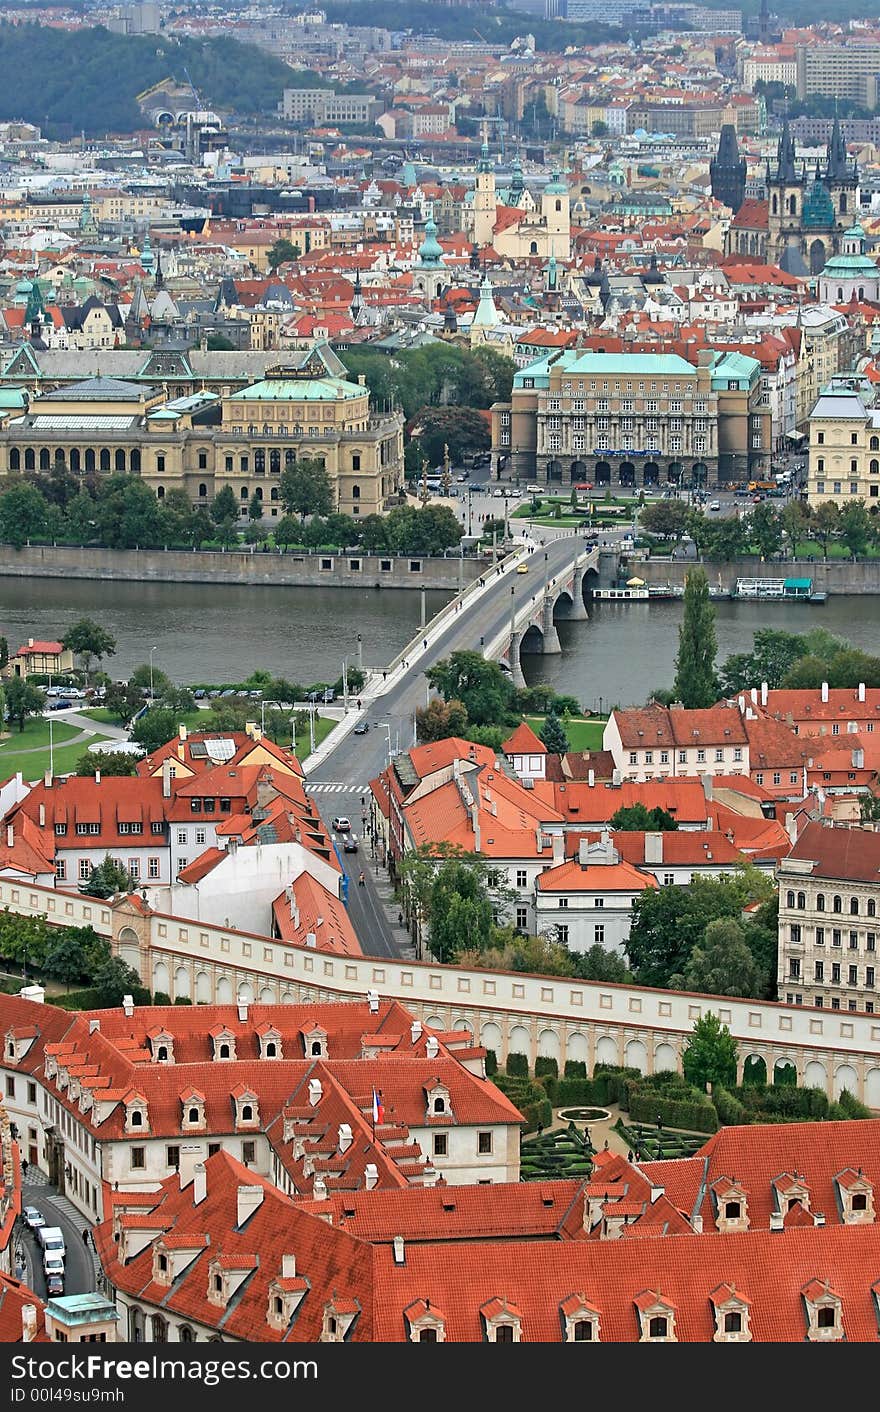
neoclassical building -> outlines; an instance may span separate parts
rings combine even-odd
[[[176,397],[165,387],[100,376],[30,397],[25,407],[0,408],[0,478],[62,466],[75,475],[125,473],[141,476],[161,501],[173,489],[184,489],[195,506],[207,505],[224,486],[230,486],[244,514],[253,495],[266,502],[269,517],[281,517],[279,479],[283,470],[303,458],[321,459],[331,477],[338,510],[356,517],[381,511],[403,482],[403,418],[398,412],[375,413],[365,384],[348,380],[344,366],[327,344],[320,344],[280,365],[266,368],[262,378],[238,390],[199,391]]]

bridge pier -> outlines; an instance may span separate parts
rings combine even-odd
[[[589,617],[583,598],[583,585],[586,571],[582,568],[576,568],[572,586],[572,608],[567,621],[587,621]]]
[[[511,670],[511,680],[514,687],[518,689],[525,689],[526,681],[522,670],[520,654],[523,634],[517,630],[511,632],[510,641],[509,658]]]
[[[542,623],[543,645],[542,650],[544,654],[560,654],[562,650],[557,631],[553,618],[553,612],[554,600],[547,594],[543,601]]]

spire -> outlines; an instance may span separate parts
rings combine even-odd
[[[431,216],[425,226],[425,238],[419,249],[419,260],[422,267],[440,268],[443,251],[437,239],[437,227]]]
[[[39,281],[36,277],[32,283],[28,296],[24,317],[24,323],[31,327],[32,334],[36,325],[38,334],[40,324],[45,316],[45,308]]]
[[[827,178],[829,183],[847,181],[850,176],[848,164],[846,143],[841,128],[839,116],[835,114],[832,131],[827,150],[828,163],[827,170]]]
[[[796,183],[798,179],[796,168],[796,151],[794,139],[790,131],[788,119],[786,115],[779,141],[777,153],[777,180],[782,183]]]
[[[740,156],[734,124],[724,124],[721,129],[717,154],[710,162],[710,179],[712,196],[736,213],[745,199],[747,164],[745,157]]]

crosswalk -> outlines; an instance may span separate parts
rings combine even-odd
[[[324,794],[339,793],[364,794],[367,786],[339,782],[311,781],[306,780],[305,785],[306,792],[313,794],[324,793]]]

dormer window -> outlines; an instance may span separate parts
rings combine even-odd
[[[204,1130],[206,1126],[205,1100],[203,1094],[193,1091],[182,1095],[182,1129],[187,1130]]]
[[[713,1307],[715,1322],[714,1342],[750,1342],[752,1338],[750,1327],[750,1303],[743,1294],[731,1285],[721,1285],[710,1293],[710,1301]]]
[[[224,1028],[211,1033],[211,1037],[213,1044],[213,1056],[215,1061],[234,1061],[237,1057],[235,1036]]]
[[[807,1340],[817,1342],[838,1341],[845,1337],[842,1322],[842,1301],[840,1295],[831,1288],[828,1281],[813,1280],[801,1290],[807,1317]]]
[[[358,1309],[352,1300],[339,1303],[335,1299],[325,1306],[323,1317],[322,1330],[320,1341],[325,1342],[344,1342],[357,1317]]]
[[[675,1330],[675,1307],[655,1291],[644,1291],[636,1297],[635,1303],[640,1325],[640,1342],[677,1342]]]
[[[522,1341],[522,1316],[519,1308],[502,1298],[496,1298],[489,1301],[481,1307],[480,1313],[484,1328],[484,1337],[487,1342],[517,1343]]]
[[[320,1058],[325,1059],[329,1057],[328,1046],[328,1036],[326,1030],[317,1025],[313,1025],[301,1031],[304,1054],[308,1058]]]
[[[724,1203],[724,1217],[726,1221],[739,1220],[741,1215],[741,1203],[734,1201]]]
[[[162,1062],[167,1061],[169,1052],[167,1045],[162,1045],[158,1047],[156,1055],[157,1061]]]
[[[231,1055],[229,1043],[223,1042],[219,1044],[217,1057],[220,1059],[230,1059]]]
[[[275,1041],[268,1041],[265,1046],[264,1053],[264,1057],[271,1058],[277,1057],[277,1045]]]
[[[149,1126],[148,1121],[148,1113],[146,1101],[142,1096],[138,1095],[126,1100],[124,1130],[127,1134],[132,1132],[139,1133]]]
[[[255,1127],[259,1121],[259,1112],[257,1096],[253,1092],[242,1087],[234,1092],[232,1096],[234,1101],[236,1110],[235,1117],[237,1127]]]
[[[131,1111],[129,1118],[130,1127],[143,1127],[143,1114],[141,1110],[136,1109]]]
[[[443,1114],[446,1110],[445,1097],[438,1097],[433,1100],[433,1112],[437,1114]]]
[[[152,1056],[154,1062],[169,1063],[174,1063],[174,1043],[173,1036],[164,1030],[158,1030],[148,1033],[147,1038],[150,1045]]]
[[[419,1300],[404,1310],[404,1315],[409,1327],[409,1338],[411,1342],[437,1343],[446,1341],[445,1324],[445,1315],[438,1309],[431,1305],[430,1300]]]
[[[728,1177],[723,1177],[716,1180],[710,1188],[715,1210],[715,1226],[720,1233],[730,1233],[743,1232],[749,1230],[748,1200],[746,1192]]]
[[[572,1295],[561,1304],[560,1308],[564,1321],[564,1341],[568,1343],[575,1342],[599,1342],[599,1312],[583,1295]]]
[[[873,1223],[875,1219],[873,1184],[864,1176],[861,1168],[856,1171],[848,1169],[838,1174],[835,1178],[841,1210],[843,1224],[864,1224]]]
[[[260,1058],[265,1059],[277,1059],[282,1057],[282,1045],[280,1032],[273,1027],[267,1026],[257,1030],[260,1047]]]

